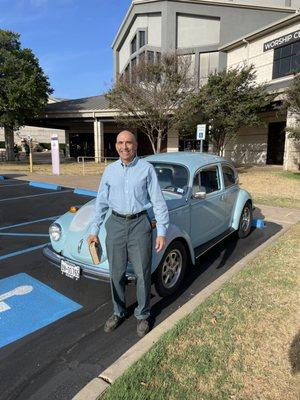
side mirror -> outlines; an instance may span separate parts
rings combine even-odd
[[[197,199],[205,199],[206,197],[206,192],[204,191],[200,192],[197,192],[193,194],[192,198]]]

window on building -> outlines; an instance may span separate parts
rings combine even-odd
[[[146,32],[142,30],[140,31],[139,32],[139,48],[143,47],[146,43]]]
[[[200,54],[200,59],[199,66],[200,64],[199,79],[200,85],[206,84],[208,79],[209,75],[217,72],[218,71],[219,63],[219,54],[218,52],[215,52],[211,53],[204,53]]]
[[[136,35],[135,35],[131,42],[131,54],[135,53],[137,49],[137,39]]]
[[[160,52],[156,52],[156,62],[159,63],[161,62],[161,53]]]
[[[154,63],[154,51],[147,51],[147,61],[150,63]]]
[[[300,41],[292,43],[274,50],[273,73],[273,79],[289,75],[296,72],[300,72]]]

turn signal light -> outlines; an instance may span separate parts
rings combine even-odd
[[[76,213],[78,211],[79,207],[75,206],[71,206],[69,209],[70,212],[72,213]]]

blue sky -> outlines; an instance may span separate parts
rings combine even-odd
[[[11,30],[20,34],[22,47],[31,48],[38,59],[54,90],[53,96],[63,98],[79,98],[97,95],[104,92],[111,86],[113,78],[113,56],[111,45],[121,23],[131,3],[131,0],[0,0],[0,28]]]

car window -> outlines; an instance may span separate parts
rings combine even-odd
[[[159,184],[162,190],[173,192],[182,195],[186,193],[188,186],[188,172],[186,168],[182,166],[174,164],[162,163],[151,162],[155,169],[158,178]]]
[[[193,193],[200,192],[206,192],[207,194],[220,190],[221,186],[220,183],[219,170],[217,166],[213,166],[204,169],[196,173],[193,184]]]
[[[235,172],[231,167],[227,165],[223,165],[223,170],[224,184],[225,188],[235,184],[236,183],[236,179],[237,177]]]

